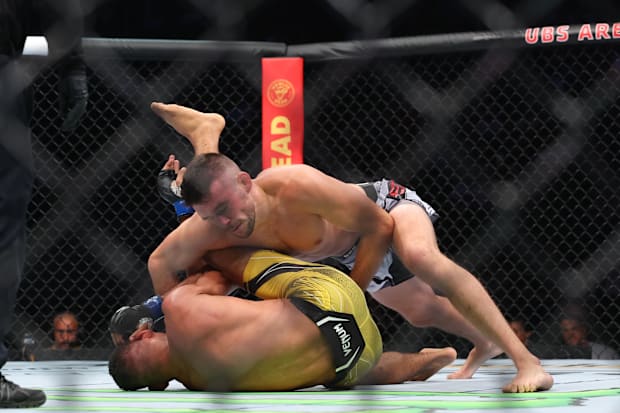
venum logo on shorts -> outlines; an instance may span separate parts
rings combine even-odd
[[[351,352],[351,346],[350,339],[351,341],[351,336],[340,322],[339,324],[334,325],[333,328],[340,340],[342,350],[344,357],[348,357]]]
[[[364,338],[361,333],[353,316],[349,314],[331,312],[314,322],[323,334],[326,340],[333,358],[334,364],[334,369],[337,375],[345,374],[359,359],[365,347],[365,343]],[[341,381],[342,377],[336,379]]]

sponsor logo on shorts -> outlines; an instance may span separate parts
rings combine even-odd
[[[351,346],[350,339],[351,341],[351,336],[340,322],[333,327],[333,328],[340,340],[342,351],[346,358],[351,352]]]
[[[350,356],[353,350],[351,347],[351,340],[352,336],[342,323],[343,322],[348,322],[352,321],[345,318],[338,317],[328,316],[316,322],[317,326],[321,327],[323,324],[337,322],[330,327],[335,333],[339,340],[343,356],[346,358]],[[359,348],[356,348],[352,356],[355,356],[359,350]]]
[[[406,192],[406,188],[403,186],[391,180],[390,182],[389,180],[389,191],[388,196],[392,198],[399,199],[404,198]]]

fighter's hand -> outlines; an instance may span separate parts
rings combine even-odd
[[[174,171],[175,175],[179,175],[185,168],[181,168],[179,160],[176,159],[174,154],[171,154],[166,162],[162,168],[162,170],[170,170]],[[179,187],[182,182],[182,178],[181,180],[176,182],[178,183]]]
[[[159,194],[164,200],[173,205],[177,202],[181,200],[181,186],[186,169],[185,167],[181,168],[180,163],[172,153],[166,162],[163,166],[158,175],[157,185]]]
[[[158,174],[157,184],[158,193],[162,199],[174,206],[178,222],[181,222],[190,217],[195,211],[185,203],[181,196],[181,186],[186,169],[185,167],[181,168],[178,161],[172,153]]]
[[[113,342],[115,346],[122,344],[128,343],[131,336],[136,330],[144,328],[150,328],[153,324],[153,320],[149,311],[144,305],[136,305],[134,306],[124,306],[116,310],[110,321],[109,329]]]

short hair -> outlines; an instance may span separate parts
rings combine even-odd
[[[207,201],[208,199],[210,188],[214,180],[222,176],[225,172],[233,170],[239,171],[240,170],[236,163],[231,159],[224,155],[219,153],[204,153],[198,155],[187,165],[187,169],[181,186],[183,199],[189,205]]]
[[[583,307],[578,303],[574,302],[570,302],[566,304],[562,310],[560,320],[570,320],[574,321],[581,326],[587,329],[588,323],[587,317]]]
[[[574,322],[580,327],[587,331],[589,331],[588,324],[586,319],[583,314],[578,313],[568,311],[570,312],[565,312],[561,315],[560,320],[560,322],[564,320],[569,320]]]
[[[75,320],[75,321],[79,326],[79,321],[74,313],[70,312],[72,311],[65,310],[57,314],[53,319],[52,323],[54,324],[58,321],[66,317]]]
[[[111,375],[118,387],[124,390],[134,391],[148,386],[148,383],[144,375],[139,372],[134,361],[131,357],[131,343],[127,344],[122,344],[114,349],[109,358],[108,366],[110,375]]]
[[[533,331],[533,328],[529,321],[526,320],[526,319],[518,317],[514,317],[516,318],[510,318],[508,321],[510,322],[508,323],[513,322],[520,323],[523,327],[526,332],[530,332]]]

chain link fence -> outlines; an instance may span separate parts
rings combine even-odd
[[[619,250],[620,125],[619,52],[612,44],[587,44],[536,48],[505,48],[328,60],[305,60],[305,162],[345,181],[358,182],[388,177],[413,188],[442,215],[435,228],[442,251],[479,277],[508,319],[523,318],[532,324],[540,342],[559,344],[559,318],[566,305],[577,302],[586,311],[593,339],[620,349]],[[56,106],[56,72],[31,59],[37,75],[33,135],[37,173],[35,191],[29,211],[29,251],[18,303],[12,347],[18,348],[24,332],[32,332],[41,343],[51,337],[51,319],[55,313],[69,308],[81,321],[80,336],[84,347],[111,348],[106,325],[116,307],[141,301],[153,293],[145,264],[151,251],[176,224],[174,213],[156,194],[156,174],[171,152],[186,164],[191,158],[191,146],[149,110],[150,101],[174,102],[201,110],[220,112],[228,120],[219,148],[255,176],[261,169],[261,75],[259,58],[248,61],[184,59],[182,53],[170,60],[133,59],[113,54],[88,58],[91,94],[88,116],[71,136],[60,132]],[[467,355],[469,343],[433,329],[417,329],[368,298],[388,348],[416,350],[423,346],[455,345],[461,358]]]

